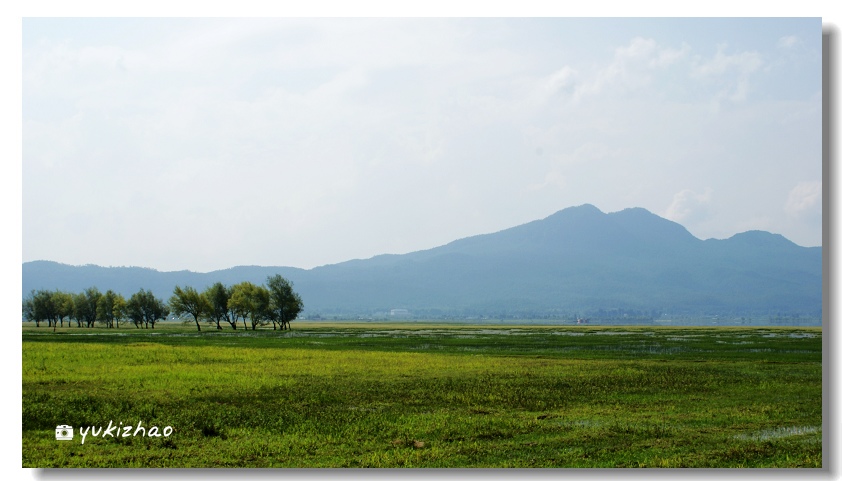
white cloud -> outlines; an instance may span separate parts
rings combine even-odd
[[[563,92],[568,94],[572,92],[575,87],[575,83],[578,72],[569,66],[565,66],[553,73],[544,80],[543,89],[547,97],[558,93]]]
[[[655,67],[663,67],[671,65],[687,57],[690,51],[690,47],[685,43],[683,43],[680,49],[664,48],[659,49],[656,57],[652,58],[649,62],[650,66]]]
[[[805,181],[798,183],[790,192],[785,207],[785,212],[789,215],[795,217],[818,213],[820,215],[821,211],[822,195],[822,181]]]
[[[686,189],[674,194],[672,202],[663,214],[665,218],[684,224],[697,222],[707,217],[710,213],[711,191],[709,187],[702,193],[697,193],[690,189]]]
[[[777,43],[777,47],[785,49],[789,49],[801,43],[801,40],[797,36],[793,35],[789,35],[780,38]]]
[[[571,179],[578,189],[585,183],[580,177],[582,172],[597,172],[616,163],[617,159],[621,157],[624,150],[593,142],[587,142],[579,146],[571,152],[558,155],[554,157],[549,171],[545,173],[541,182],[532,183],[527,186],[527,190],[536,191],[548,188],[553,189],[565,189],[571,186]],[[572,177],[575,172],[578,176]]]
[[[548,188],[562,189],[568,186],[567,178],[558,170],[552,170],[546,174],[541,182],[531,184],[527,187],[529,190],[536,191]]]
[[[718,46],[716,55],[709,59],[696,58],[694,63],[692,72],[695,77],[709,82],[718,87],[718,92],[715,97],[718,102],[725,99],[735,102],[745,102],[751,89],[750,80],[752,75],[765,64],[759,52],[750,51],[731,54],[725,54],[727,46],[723,44]]]
[[[677,62],[686,56],[690,48],[684,43],[680,49],[675,49],[661,46],[653,39],[649,38],[635,37],[628,44],[615,49],[614,57],[611,63],[597,72],[593,79],[578,86],[575,93],[576,99],[599,94],[608,88],[612,88],[624,92],[633,91],[650,85],[656,72]]]

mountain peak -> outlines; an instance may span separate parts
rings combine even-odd
[[[732,236],[727,241],[753,247],[791,247],[797,245],[781,235],[759,230],[751,230],[745,232],[739,233]]]
[[[614,222],[620,225],[629,233],[641,238],[645,238],[656,244],[678,242],[684,243],[698,241],[684,226],[659,216],[641,207],[635,207],[608,214]]]
[[[547,217],[546,219],[561,217],[568,217],[575,216],[580,217],[589,216],[604,215],[604,213],[594,205],[588,203],[577,206],[573,206],[562,209]]]

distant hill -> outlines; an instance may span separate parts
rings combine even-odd
[[[200,289],[219,281],[228,285],[243,281],[261,283],[276,272],[293,281],[304,301],[306,314],[369,316],[399,308],[419,316],[474,316],[529,317],[588,315],[624,315],[656,317],[663,313],[682,315],[793,315],[822,316],[822,252],[820,247],[803,248],[776,234],[758,231],[745,232],[724,240],[699,240],[680,225],[638,207],[605,214],[590,204],[565,209],[548,217],[499,232],[465,238],[432,249],[401,255],[383,255],[305,270],[288,267],[242,266],[208,273],[164,272],[136,267],[69,266],[47,261],[23,263],[23,293],[36,289],[59,289],[77,293],[90,286],[118,291],[127,296],[143,287],[168,300],[175,285],[190,285]]]

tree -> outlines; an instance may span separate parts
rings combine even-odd
[[[109,290],[113,294],[112,309],[112,316],[113,314],[112,322],[116,322],[116,327],[119,328],[119,324],[120,320],[125,318],[126,308],[127,302],[123,296],[118,293],[113,293],[113,291]],[[168,312],[164,312],[164,317],[168,316]]]
[[[191,287],[182,288],[176,285],[173,296],[169,299],[169,306],[174,314],[180,316],[183,314],[188,314],[192,315],[196,324],[198,331],[201,331],[199,320],[211,312],[211,305],[207,298]]]
[[[32,291],[31,298],[24,302],[24,315],[36,321],[36,326],[40,328],[40,322],[46,320],[49,326],[56,327],[61,322],[63,328],[63,319],[71,315],[73,311],[73,300],[72,295],[59,291],[38,290],[40,291]]]
[[[160,320],[166,319],[170,312],[166,304],[161,300],[153,296],[152,293],[147,291],[148,299],[146,304],[145,317],[146,323],[154,329],[155,324]]]
[[[100,296],[97,305],[97,319],[108,327],[115,327],[119,328],[119,320],[124,316],[126,308],[126,301],[123,296],[109,289],[105,294]],[[142,320],[143,316],[142,309],[138,309],[138,315]]]
[[[36,323],[36,327],[40,327],[40,322],[47,321],[48,327],[52,326],[53,320],[56,316],[55,311],[56,310],[52,292],[45,290],[31,291],[31,303],[28,307],[29,312],[27,312],[27,305],[25,304],[24,312],[30,316]]]
[[[126,314],[134,323],[139,328],[141,324],[148,328],[151,323],[153,329],[156,322],[165,318],[169,314],[169,310],[166,305],[149,291],[142,289],[133,295],[126,303]]]
[[[300,296],[292,289],[292,283],[280,275],[267,277],[267,283],[270,299],[269,316],[275,329],[278,324],[282,330],[290,328],[290,322],[296,318],[303,308],[303,303]]]
[[[221,322],[225,321],[229,323],[233,329],[237,329],[237,312],[229,308],[228,303],[232,293],[232,288],[224,286],[221,282],[218,282],[207,288],[202,294],[208,301],[210,308],[208,315],[209,320],[215,322],[217,329],[222,330]]]
[[[269,317],[269,313],[270,297],[269,292],[265,287],[256,285],[246,281],[233,286],[231,295],[228,304],[229,308],[239,315],[243,317],[244,327],[245,327],[246,318],[248,318],[254,331],[258,325],[264,324]]]
[[[244,329],[247,329],[246,319],[248,318],[251,305],[249,301],[249,293],[255,286],[251,283],[246,281],[234,285],[231,289],[231,295],[229,296],[228,305],[229,310],[234,313],[234,318],[242,317],[243,325]]]
[[[77,327],[81,327],[86,313],[87,304],[86,299],[84,293],[79,293],[77,294],[73,294],[73,312],[71,318],[77,322]]]
[[[36,320],[33,300],[32,299],[32,293],[28,297],[23,300],[22,305],[22,316],[26,321],[31,322]]]
[[[136,328],[142,328],[144,321],[144,314],[140,297],[139,298],[136,292],[126,303],[126,317],[134,324]]]
[[[29,322],[36,322],[36,327],[40,327],[40,322],[46,319],[43,315],[43,312],[37,307],[39,293],[34,290],[32,290],[25,300],[24,299],[22,307],[23,317]]]
[[[40,323],[44,321],[48,322],[48,327],[55,327],[62,318],[66,315],[67,307],[66,303],[67,299],[60,291],[32,290],[28,297],[23,302],[22,308],[24,318],[31,322],[32,321],[36,322],[36,327],[40,327]],[[71,295],[70,304],[72,313],[72,297]]]
[[[63,327],[63,322],[65,318],[68,318],[68,323],[70,326],[70,322],[69,318],[74,314],[74,303],[72,294],[56,290],[52,294],[54,306],[55,320],[56,321],[61,323],[61,327]],[[55,328],[55,321],[54,325]]]
[[[74,306],[73,317],[76,319],[78,328],[84,323],[86,327],[93,327],[97,319],[97,313],[98,303],[102,295],[96,287],[91,287],[82,292],[73,296],[73,302]]]

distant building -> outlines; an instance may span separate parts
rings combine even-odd
[[[409,317],[410,312],[406,309],[397,308],[399,309],[391,309],[390,312],[390,316],[393,317]]]

